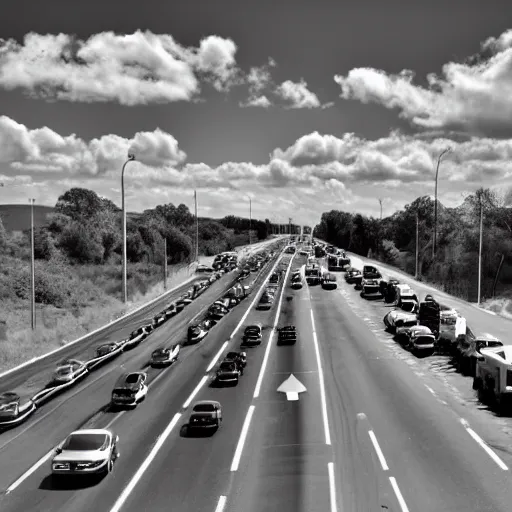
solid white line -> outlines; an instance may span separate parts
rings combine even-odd
[[[152,449],[137,471],[123,491],[122,493],[110,510],[110,512],[118,512],[126,501],[145,472],[162,447],[168,437],[178,422],[182,414],[177,413],[160,436]]]
[[[389,479],[401,508],[402,512],[409,512],[409,510],[399,488],[396,480],[395,477],[389,477]]]
[[[328,468],[329,481],[330,499],[330,508],[331,512],[337,512],[336,493],[336,488],[334,470],[334,463],[331,462],[327,464]]]
[[[295,255],[290,260],[288,268],[284,278],[277,310],[275,319],[274,320],[274,324],[269,337],[265,351],[264,357],[258,378],[253,396],[253,398],[258,398],[261,388],[265,371],[267,366],[271,348],[273,338],[279,318],[280,313],[282,305],[282,301],[287,280],[291,267]]]
[[[14,490],[39,468],[41,466],[48,461],[54,452],[55,448],[54,448],[45,455],[35,464],[15,481],[15,482],[8,487],[5,494],[8,494]]]
[[[312,326],[313,330],[312,334],[316,357],[318,370],[320,388],[320,392],[321,404],[324,427],[325,437],[325,441],[327,445],[331,445],[331,440],[328,417],[325,387],[323,370],[321,362],[320,351],[317,337],[315,328],[314,319],[312,313]]]
[[[383,470],[388,471],[389,469],[383,453],[381,449],[377,439],[374,432],[371,430],[368,432],[371,440],[380,462]]]
[[[226,348],[228,344],[228,341],[225,341],[221,348],[212,360],[209,366],[207,367],[206,372],[209,372],[215,365],[222,354]]]
[[[204,385],[208,379],[208,376],[204,375],[198,384],[189,397],[183,405],[183,408],[187,408],[190,404],[199,391]]]
[[[465,419],[461,418],[460,420],[462,424],[468,433],[486,452],[501,469],[505,471],[509,469],[508,467],[498,456],[485,442],[472,428],[470,428],[469,424]]]
[[[222,495],[219,498],[217,505],[215,509],[215,512],[223,512],[224,509],[226,504],[227,498],[226,496]]]
[[[230,471],[233,472],[238,470],[240,461],[242,455],[243,449],[247,436],[252,418],[255,409],[255,405],[251,405],[246,416],[236,450],[233,459]]]

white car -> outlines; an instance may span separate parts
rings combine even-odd
[[[79,378],[84,376],[88,372],[87,367],[85,363],[81,361],[73,359],[67,359],[61,363],[55,371],[53,375],[53,382],[60,384],[64,384],[69,383]]]
[[[55,455],[52,460],[52,473],[54,476],[61,475],[83,475],[106,474],[111,472],[119,455],[117,448],[119,437],[109,430],[101,429],[86,429],[73,432],[68,436],[66,440],[57,447],[55,451]]]
[[[384,318],[383,321],[387,329],[391,331],[396,331],[397,328],[402,327],[411,327],[417,325],[418,323],[417,315],[412,313],[406,312],[400,309],[396,309],[387,313]]]

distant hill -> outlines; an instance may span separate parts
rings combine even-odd
[[[4,227],[8,232],[17,231],[22,231],[30,228],[30,205],[18,204],[12,205],[0,205],[0,214]],[[54,207],[39,205],[34,205],[34,223],[35,227],[44,226],[47,222],[47,216],[53,213]]]

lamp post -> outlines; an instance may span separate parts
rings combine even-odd
[[[196,230],[196,244],[195,258],[196,262],[199,262],[198,244],[199,242],[199,234],[198,213],[197,192],[198,191],[194,190],[194,196],[195,210]]]
[[[439,168],[442,157],[446,154],[451,151],[450,146],[440,153],[437,162],[436,172],[435,179],[435,193],[434,216],[434,229],[433,238],[432,255],[432,259],[436,258],[435,257],[437,238],[437,214],[438,206],[437,202],[438,184],[438,178]]]
[[[252,243],[251,228],[252,230],[252,200],[250,196],[246,196],[249,200],[249,211],[250,215],[249,232],[249,245],[253,244]]]
[[[125,202],[124,179],[124,174],[126,165],[130,162],[135,160],[135,154],[128,153],[128,158],[123,165],[122,169],[121,180],[122,202],[122,234],[123,238],[122,247],[122,278],[123,298],[123,302],[127,304],[127,261],[126,238],[126,213]]]
[[[36,322],[35,297],[35,261],[34,238],[34,207],[35,199],[29,199],[30,204],[31,208],[30,212],[31,224],[31,230],[30,234],[31,244],[31,326],[32,330],[35,330]]]

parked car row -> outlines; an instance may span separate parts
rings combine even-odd
[[[397,340],[407,349],[416,354],[430,355],[436,352],[449,354],[456,368],[463,374],[473,378],[473,389],[478,391],[480,400],[493,404],[501,410],[512,405],[512,346],[505,346],[502,341],[487,333],[475,335],[462,316],[454,309],[436,301],[432,295],[427,294],[421,303],[416,294],[407,284],[401,284],[396,278],[378,282],[380,295],[386,303],[394,303],[395,309],[388,312],[383,320],[387,330],[394,333]],[[349,268],[345,275],[346,283],[355,284],[356,289],[361,289],[361,297],[368,297],[370,293],[377,295],[376,280],[382,277],[377,268],[365,265],[362,272],[357,269]]]
[[[169,319],[182,311],[198,297],[214,282],[222,276],[221,272],[215,272],[207,279],[201,280],[193,285],[176,300],[171,302],[149,322],[135,329],[128,338],[120,341],[104,343],[97,347],[93,358],[87,361],[83,361],[73,358],[66,358],[58,364],[47,386],[28,399],[22,399],[16,392],[7,392],[0,395],[0,428],[8,428],[18,425],[27,419],[37,408],[57,394],[73,386],[86,377],[91,371],[115,358],[123,352],[134,348],[143,342],[154,330],[162,325]],[[180,344],[175,344],[170,347],[163,347],[154,351],[151,357],[150,364],[155,367],[169,365],[177,359],[180,348]],[[205,336],[211,326],[207,320],[198,326],[198,330],[189,329],[189,338],[190,342],[197,342]],[[240,293],[240,287],[245,290],[242,284],[238,284],[236,292],[231,289],[225,298],[230,307],[239,301]]]

